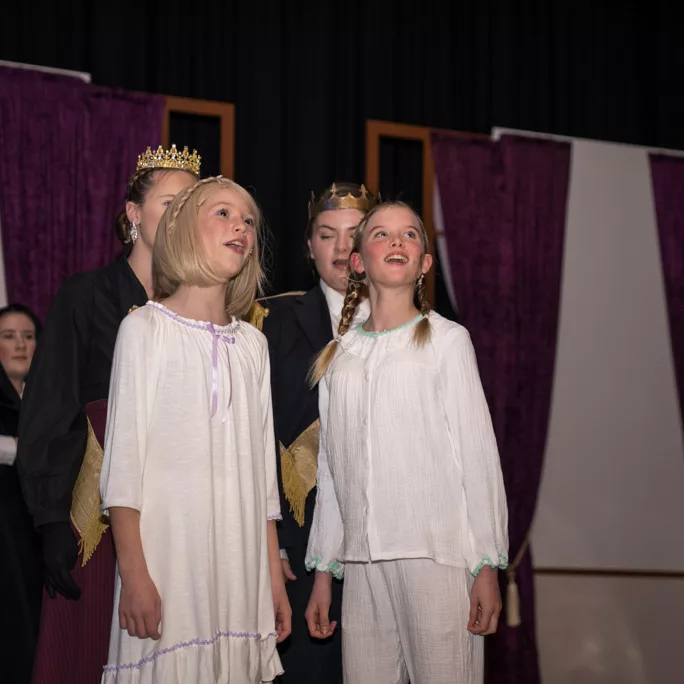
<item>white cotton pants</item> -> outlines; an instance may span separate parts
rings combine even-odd
[[[410,679],[411,684],[483,684],[484,639],[467,631],[470,603],[470,591],[473,579],[468,570],[439,564],[427,559],[405,559],[382,562],[346,564],[342,611],[342,639],[344,684],[407,684]]]

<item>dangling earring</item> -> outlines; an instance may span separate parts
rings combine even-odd
[[[419,289],[423,286],[424,278],[424,274],[421,274],[418,280],[417,281],[417,288]]]
[[[130,236],[130,241],[134,244],[137,240],[139,236],[139,230],[137,224],[133,222],[131,222],[130,233],[129,238]]]

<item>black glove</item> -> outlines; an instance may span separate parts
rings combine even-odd
[[[56,522],[44,525],[40,528],[42,536],[43,561],[45,568],[45,576],[44,580],[46,589],[50,598],[55,598],[55,590],[68,599],[75,600],[80,598],[81,590],[70,575],[76,564],[78,555],[78,546],[77,541],[69,523],[63,522]]]

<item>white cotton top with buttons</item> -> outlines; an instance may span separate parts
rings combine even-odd
[[[508,563],[507,506],[496,442],[470,336],[465,328],[431,311],[431,339],[420,349],[412,342],[416,321],[386,333],[367,333],[357,325],[341,339],[334,359],[320,383],[319,400],[321,426],[317,498],[306,558],[307,567],[343,576],[343,563],[416,558],[427,558],[441,564],[466,568],[476,575],[484,564],[505,569]]]

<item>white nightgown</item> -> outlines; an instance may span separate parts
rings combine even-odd
[[[269,358],[265,336],[242,320],[223,327],[179,317],[161,304],[151,302],[125,317],[118,334],[114,356],[101,484],[102,508],[127,507],[139,510],[143,549],[148,568],[162,600],[161,640],[137,639],[119,628],[118,607],[122,580],[117,572],[109,658],[102,679],[103,684],[205,684],[214,682],[248,684],[271,681],[283,671],[276,649],[276,636],[267,547],[267,519],[280,519],[271,406]]]

